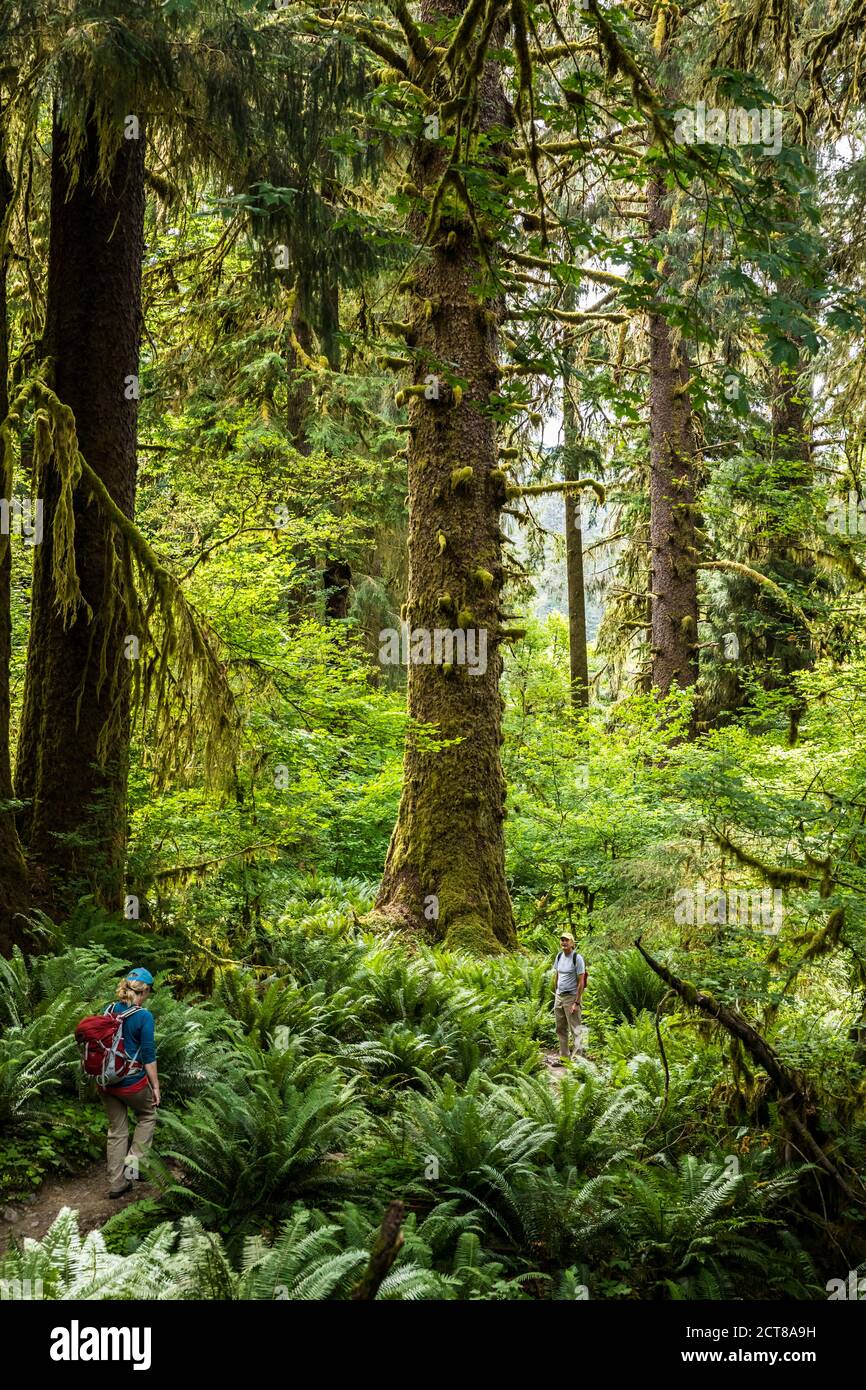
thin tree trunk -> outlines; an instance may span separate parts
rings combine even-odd
[[[568,489],[565,493],[565,521],[571,699],[575,708],[586,708],[589,704],[589,676],[586,629],[584,564],[583,557],[581,501]],[[565,450],[565,481],[575,481],[579,476],[570,459],[575,437],[574,407],[566,384],[563,402],[563,426]]]
[[[351,564],[343,557],[333,557],[329,551],[326,555],[323,573],[323,585],[325,593],[325,616],[328,621],[345,619],[348,614],[352,580]],[[321,343],[332,371],[339,371],[340,357],[338,336],[340,325],[340,298],[338,285],[334,284],[324,295],[322,309]]]
[[[498,463],[496,429],[485,408],[497,381],[498,303],[480,301],[474,290],[484,273],[483,260],[468,216],[456,214],[442,220],[432,252],[415,274],[410,306],[411,342],[420,350],[416,385],[448,364],[467,385],[460,401],[442,379],[439,400],[412,394],[409,415],[409,588],[405,614],[410,630],[449,630],[475,639],[477,657],[485,644],[485,663],[444,665],[426,661],[408,665],[408,698],[411,721],[405,750],[403,791],[377,903],[378,909],[407,928],[470,950],[495,950],[515,942],[513,914],[505,877],[504,846],[505,784],[501,763],[500,604],[503,575],[499,521],[506,488]],[[480,84],[477,124],[482,131],[512,123],[495,64],[486,63]],[[423,192],[411,228],[420,235],[442,165],[438,145],[422,141],[415,161],[414,182]],[[462,14],[467,0],[423,0],[420,18],[430,24]],[[430,725],[454,745],[430,752],[417,726]]]
[[[683,344],[674,345],[670,327],[663,314],[651,313],[649,321],[650,349],[650,501],[652,684],[666,695],[672,686],[689,687],[697,679],[697,623],[698,619],[694,479],[695,442],[688,390],[689,364]],[[663,238],[670,229],[670,207],[662,179],[654,176],[648,183],[649,235]]]
[[[32,616],[18,774],[18,794],[31,802],[26,821],[26,840],[36,891],[43,905],[58,916],[68,911],[82,894],[93,894],[100,904],[115,910],[122,900],[126,840],[130,678],[128,617],[107,591],[112,532],[82,488],[75,490],[75,554],[82,595],[94,611],[91,622],[82,607],[66,630],[56,611],[52,578],[52,522],[59,492],[57,470],[49,466],[38,482],[46,519],[44,539],[35,556]],[[68,133],[54,121],[51,179],[51,219],[46,320],[46,350],[52,361],[56,394],[74,413],[80,450],[126,515],[132,518],[135,502],[137,403],[133,378],[137,379],[141,307],[144,195],[144,137],[122,141],[107,181],[97,182],[98,148],[95,121],[90,120],[78,163],[78,178],[73,185],[67,163]],[[113,709],[118,733],[100,758],[99,738]],[[99,670],[104,638],[107,661],[103,680]]]
[[[13,801],[10,743],[10,670],[12,627],[11,620],[11,535],[0,537],[0,954],[9,955],[14,944],[24,944],[26,937],[19,915],[27,908],[29,898],[27,873],[12,810],[3,810],[3,804]],[[7,274],[8,258],[4,251],[0,256],[0,421],[6,418],[9,405],[9,329],[7,307]],[[13,191],[4,151],[0,145],[0,225],[10,204]],[[6,480],[1,480],[0,493],[10,499],[11,487],[7,492]]]
[[[308,376],[296,375],[305,371],[301,356],[290,343],[287,355],[287,364],[290,375],[286,404],[286,427],[295,449],[305,457],[311,452],[306,436],[307,421],[312,393],[312,384]],[[312,331],[300,305],[300,296],[296,296],[291,312],[291,326],[303,352],[310,355],[313,348],[313,338]]]
[[[785,483],[791,494],[809,494],[813,483],[807,405],[807,390],[799,362],[797,368],[775,368],[771,412],[772,449],[775,458],[785,460]],[[769,689],[783,688],[794,692],[793,673],[809,668],[814,662],[814,653],[808,635],[798,623],[793,631],[790,613],[770,598],[758,594],[756,604],[768,612],[770,623],[766,639],[765,687]],[[806,550],[794,544],[776,543],[771,558],[773,577],[784,584],[795,583],[808,593],[815,582],[814,562]],[[798,695],[789,707],[789,744],[796,743],[801,719],[806,709],[805,701]]]
[[[351,567],[348,562],[327,557],[323,573],[323,581],[325,592],[325,615],[327,620],[342,620],[347,617],[352,575]]]

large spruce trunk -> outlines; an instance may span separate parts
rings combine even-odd
[[[24,944],[26,937],[21,916],[28,904],[29,894],[26,868],[12,810],[3,810],[3,804],[13,800],[10,746],[10,670],[12,627],[11,622],[11,536],[0,537],[0,953],[7,956],[15,943]],[[8,254],[0,251],[0,421],[8,414],[9,349],[9,329],[7,307],[7,276]],[[12,187],[4,152],[0,146],[0,223],[2,223],[12,195]]]
[[[662,313],[651,313],[649,320],[650,354],[650,506],[652,685],[666,695],[673,686],[688,687],[697,679],[697,624],[698,618],[695,519],[695,442],[688,389],[689,366],[684,344],[674,345],[670,326]],[[648,185],[649,235],[664,238],[670,228],[670,207],[662,179],[653,176]]]
[[[409,664],[408,699],[411,721],[405,749],[403,792],[376,907],[408,929],[472,950],[495,950],[515,943],[513,914],[505,876],[504,847],[505,785],[501,763],[500,598],[503,581],[500,522],[505,487],[498,465],[496,426],[484,409],[497,383],[497,331],[501,305],[481,302],[473,289],[484,276],[483,258],[468,218],[457,213],[442,220],[432,252],[415,275],[411,297],[409,342],[419,351],[416,384],[448,367],[467,384],[460,401],[443,381],[438,400],[412,395],[409,416],[409,591],[404,617],[410,629],[474,631],[477,655],[486,639],[486,669],[472,673],[467,665]],[[411,230],[419,236],[426,220],[430,194],[441,171],[441,156],[435,143],[422,141],[414,164],[414,182],[423,191]],[[488,62],[481,79],[477,120],[480,131],[511,123],[496,67]],[[420,15],[426,23],[461,14],[467,0],[425,0]],[[441,738],[460,742],[428,752],[417,726],[432,725]]]
[[[35,889],[44,908],[60,916],[85,893],[112,910],[121,903],[127,832],[126,790],[128,765],[130,665],[127,655],[128,616],[105,590],[114,536],[82,486],[74,493],[75,555],[82,596],[94,612],[90,622],[82,606],[67,629],[56,611],[52,572],[52,524],[60,488],[56,469],[48,465],[38,483],[45,507],[45,535],[35,555],[32,615],[17,791],[30,804],[23,823]],[[138,373],[144,201],[144,137],[122,141],[106,181],[97,180],[98,148],[95,123],[89,122],[74,181],[66,161],[69,145],[67,132],[55,121],[51,168],[51,216],[45,349],[52,361],[54,389],[74,413],[80,450],[125,514],[132,518],[135,500],[137,403],[129,379]],[[98,744],[113,705],[117,732],[101,757]],[[106,639],[107,668],[100,677],[100,652]]]

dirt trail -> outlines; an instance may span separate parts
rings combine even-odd
[[[135,1182],[130,1192],[115,1200],[109,1198],[105,1163],[103,1159],[78,1175],[66,1177],[60,1176],[47,1179],[33,1197],[17,1202],[10,1202],[0,1210],[0,1254],[7,1250],[11,1236],[41,1239],[53,1223],[62,1207],[68,1206],[79,1213],[79,1228],[82,1234],[103,1226],[112,1215],[139,1200],[157,1195],[154,1187],[146,1182]]]
[[[558,1053],[542,1050],[541,1055],[552,1090],[557,1091],[564,1077],[569,1074],[573,1076],[579,1067],[584,1069],[588,1068],[592,1071],[598,1070],[587,1053],[574,1055],[572,1063],[561,1066],[550,1065],[558,1059]]]

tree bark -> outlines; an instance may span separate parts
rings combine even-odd
[[[416,386],[432,375],[438,378],[439,399],[412,394],[409,412],[409,588],[404,616],[411,630],[449,630],[475,641],[477,657],[486,643],[486,664],[417,662],[408,665],[409,730],[405,749],[403,791],[377,903],[378,910],[409,930],[471,950],[493,951],[515,944],[516,935],[505,873],[504,842],[505,784],[500,755],[502,733],[500,596],[504,580],[499,523],[506,490],[498,462],[496,428],[485,408],[497,383],[497,343],[502,304],[479,300],[474,290],[485,274],[483,255],[468,216],[458,209],[442,217],[431,252],[415,274],[410,301],[410,344],[417,349]],[[414,163],[413,181],[422,192],[410,229],[420,238],[443,165],[439,145],[421,140]],[[481,132],[513,122],[494,63],[486,62],[481,79],[475,128]],[[420,18],[430,24],[462,14],[467,0],[423,0]],[[418,725],[432,725],[441,738],[458,742],[431,753],[418,733]],[[446,367],[464,382],[462,400],[445,381]]]
[[[81,486],[74,492],[75,555],[82,596],[94,612],[90,622],[82,606],[66,630],[54,606],[52,526],[59,490],[58,470],[49,465],[37,482],[45,513],[44,541],[35,552],[32,614],[18,772],[18,795],[31,803],[23,824],[36,894],[44,908],[61,917],[86,893],[110,910],[121,906],[127,830],[126,792],[128,767],[130,664],[127,653],[128,615],[107,591],[113,533]],[[89,120],[74,183],[67,162],[69,135],[55,118],[51,166],[51,209],[45,347],[52,361],[54,390],[74,413],[80,450],[126,516],[133,517],[136,479],[137,381],[140,328],[144,201],[144,137],[122,141],[106,181],[97,180],[98,148],[95,120]],[[113,710],[119,732],[100,757],[99,738]],[[107,658],[102,680],[99,657],[105,638]]]
[[[350,1299],[360,1301],[375,1299],[381,1285],[388,1274],[404,1243],[402,1228],[405,1212],[404,1202],[395,1199],[388,1207],[373,1245],[367,1267],[362,1277],[350,1293]]]
[[[326,559],[323,575],[323,582],[325,593],[325,616],[328,621],[342,620],[347,617],[352,575],[351,566],[345,560],[333,559],[329,555]]]
[[[12,810],[2,810],[3,803],[11,802],[14,796],[11,765],[10,734],[10,671],[12,628],[11,617],[11,536],[0,536],[0,954],[9,955],[14,944],[24,945],[27,938],[20,915],[28,905],[29,897],[27,872]],[[7,276],[8,258],[5,252],[0,255],[0,422],[6,418],[9,406],[9,330],[7,306]],[[13,191],[4,150],[0,145],[0,225],[4,219]]]
[[[289,436],[296,450],[304,456],[309,455],[310,449],[306,436],[306,430],[313,385],[307,376],[297,375],[304,372],[303,360],[291,343],[287,352],[287,364],[289,375],[286,404],[286,425]],[[313,333],[300,305],[300,296],[296,296],[291,312],[291,327],[302,350],[309,355],[313,352]]]
[[[649,321],[650,351],[650,512],[652,683],[664,695],[675,685],[685,688],[693,684],[698,675],[697,643],[698,602],[697,597],[694,460],[695,442],[688,390],[689,364],[683,344],[674,345],[670,325],[661,313],[651,313]],[[662,178],[652,176],[648,185],[649,234],[663,240],[670,228],[670,208]]]

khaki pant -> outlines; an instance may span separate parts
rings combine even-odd
[[[575,1051],[579,1051],[577,1029],[582,1023],[582,1005],[578,1004],[576,1012],[571,1012],[577,996],[573,993],[563,994],[556,992],[554,1006],[555,1024],[561,1058],[566,1059],[571,1055],[571,1045],[573,1042]]]
[[[131,1171],[137,1170],[137,1161],[151,1144],[156,1123],[156,1114],[151,1087],[149,1083],[123,1100],[113,1095],[102,1094],[101,1099],[108,1118],[107,1157],[108,1176],[111,1190],[118,1191],[123,1187],[125,1179],[124,1170],[128,1162]],[[129,1141],[128,1126],[129,1110],[137,1117],[131,1145]]]

